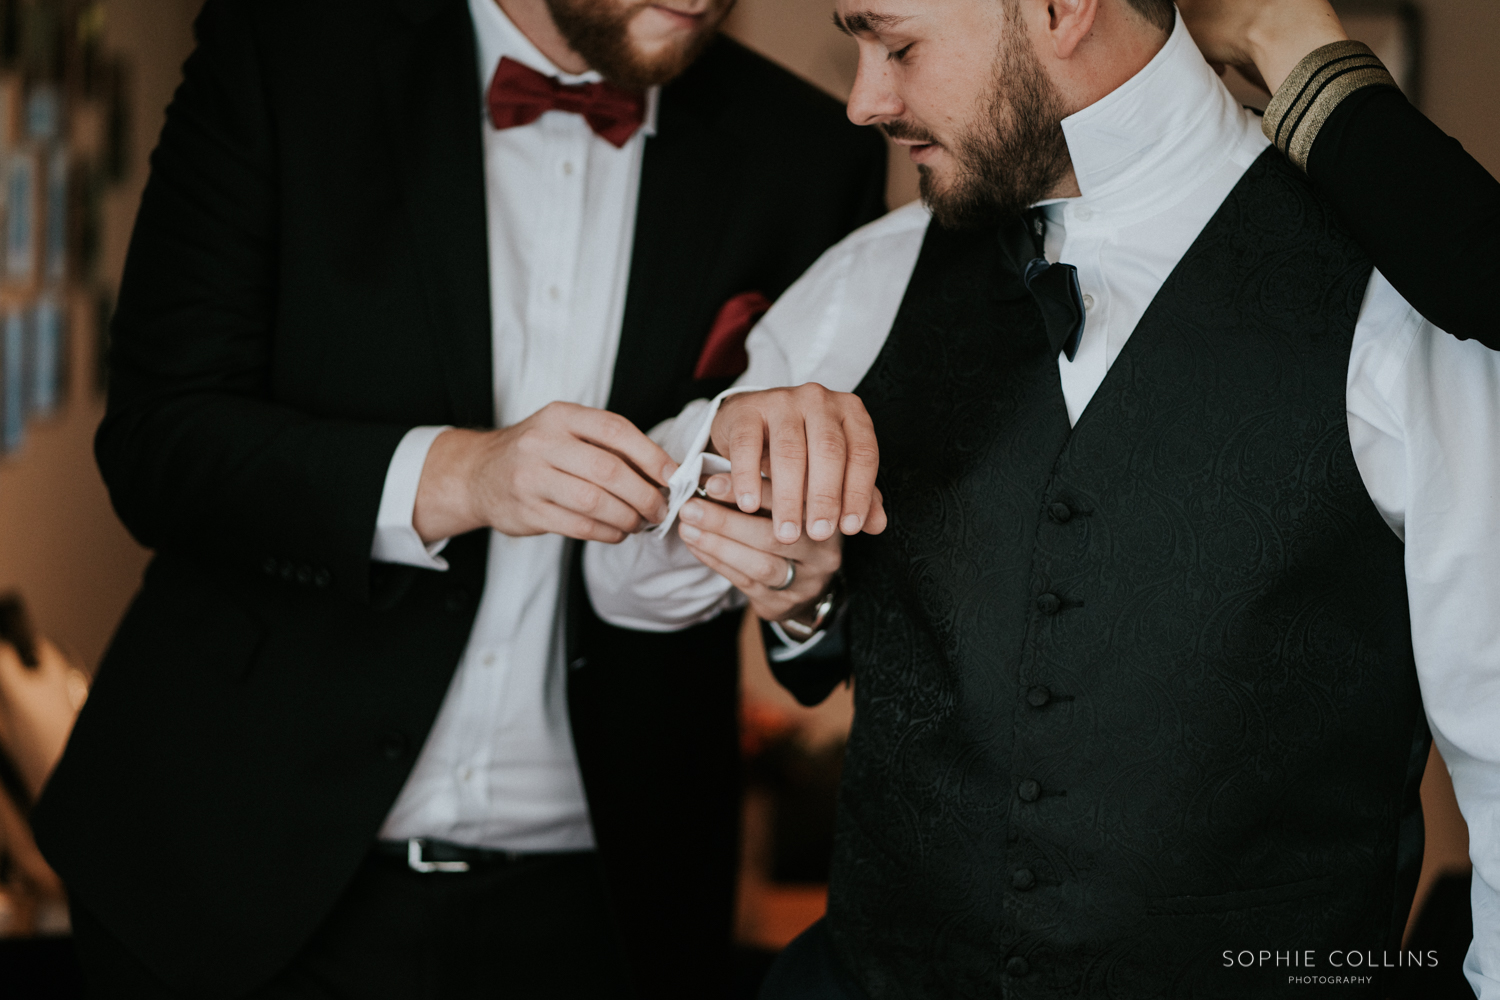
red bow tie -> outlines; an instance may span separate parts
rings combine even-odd
[[[624,145],[644,121],[645,99],[643,94],[628,91],[607,82],[573,85],[567,85],[507,57],[502,57],[488,92],[488,106],[491,122],[497,130],[529,124],[549,110],[560,110],[580,114],[596,134],[618,148]]]

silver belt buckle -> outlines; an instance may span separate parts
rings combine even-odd
[[[410,838],[407,842],[407,862],[410,869],[420,873],[460,873],[470,871],[470,863],[463,861],[438,862],[423,860],[423,840],[419,838]]]

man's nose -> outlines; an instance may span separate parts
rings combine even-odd
[[[847,115],[856,125],[873,125],[898,119],[904,111],[904,106],[893,86],[883,48],[878,45],[861,44],[857,72],[847,105]]]

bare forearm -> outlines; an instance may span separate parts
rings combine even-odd
[[[1261,5],[1247,29],[1248,53],[1271,92],[1278,90],[1301,60],[1316,49],[1348,38],[1339,19],[1326,0],[1272,0]]]
[[[1216,65],[1234,65],[1252,77],[1258,74],[1270,92],[1276,91],[1305,56],[1320,47],[1348,38],[1328,0],[1180,0],[1178,6],[1186,25],[1207,60]]]

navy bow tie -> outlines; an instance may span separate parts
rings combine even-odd
[[[1001,227],[999,240],[1017,281],[1014,297],[1030,292],[1042,314],[1050,347],[1054,356],[1061,351],[1071,363],[1076,354],[1085,323],[1086,313],[1075,265],[1048,262],[1044,255],[1045,218],[1042,209],[1032,209]]]

